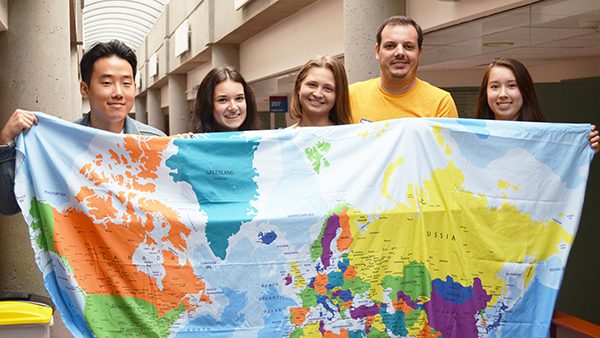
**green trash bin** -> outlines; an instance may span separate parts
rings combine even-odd
[[[30,294],[0,294],[0,338],[26,338],[50,337],[50,328],[53,324],[53,318],[54,306],[50,299],[46,297]]]

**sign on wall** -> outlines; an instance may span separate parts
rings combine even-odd
[[[288,100],[287,96],[270,96],[269,99],[269,110],[270,112],[279,113],[284,113],[288,112]]]

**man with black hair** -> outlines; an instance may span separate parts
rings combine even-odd
[[[83,97],[89,99],[90,111],[74,123],[113,132],[120,133],[153,136],[165,136],[164,132],[127,117],[134,103],[136,87],[134,80],[137,68],[137,61],[134,51],[118,40],[113,40],[107,43],[98,43],[83,55],[80,65],[81,76],[80,91]],[[0,132],[0,213],[6,215],[14,214],[20,211],[14,193],[14,176],[16,151],[14,140],[20,132],[27,131],[32,125],[37,124],[37,119],[33,112],[17,109]]]
[[[404,16],[392,16],[382,23],[376,35],[375,56],[380,66],[380,76],[369,80],[355,83],[349,86],[351,106],[354,122],[383,120],[404,117],[458,117],[456,105],[449,93],[422,80],[417,77],[417,70],[423,50],[423,32],[419,25],[413,20]]]

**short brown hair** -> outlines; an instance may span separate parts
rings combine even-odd
[[[377,32],[376,37],[378,47],[381,43],[382,37],[382,32],[385,27],[389,25],[392,26],[401,25],[399,26],[409,25],[414,27],[417,33],[418,37],[418,48],[421,49],[423,41],[423,33],[421,27],[412,19],[405,16],[401,16],[393,16],[386,19],[380,26]]]

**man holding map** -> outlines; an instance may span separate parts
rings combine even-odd
[[[134,51],[118,40],[114,40],[107,43],[98,43],[83,55],[80,65],[81,76],[80,91],[83,97],[89,99],[90,111],[74,123],[117,133],[134,134],[153,136],[166,136],[163,132],[128,117],[134,102],[136,87],[134,80],[137,68],[137,59]],[[34,112],[17,109],[0,132],[0,213],[6,215],[14,214],[20,211],[14,192],[14,180],[16,151],[14,141],[18,134],[26,131],[38,122]]]

